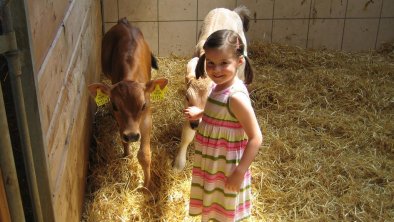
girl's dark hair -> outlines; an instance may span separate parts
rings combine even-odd
[[[204,51],[211,49],[216,49],[227,48],[232,49],[234,55],[238,57],[243,55],[245,59],[244,82],[246,84],[250,84],[253,80],[254,75],[253,73],[253,69],[250,62],[249,58],[244,54],[244,50],[245,46],[240,37],[237,33],[231,30],[219,30],[212,33],[207,39],[203,47]],[[195,71],[197,80],[200,77],[206,77],[204,64],[205,62],[205,52],[199,59]]]

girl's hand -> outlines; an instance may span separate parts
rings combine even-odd
[[[195,106],[190,106],[192,107],[188,107],[183,110],[184,115],[186,119],[191,120],[197,120],[201,118],[203,111],[203,110]]]
[[[232,174],[228,177],[225,184],[225,188],[229,189],[231,191],[235,192],[239,192],[241,186],[244,179],[244,175],[245,173],[240,172],[236,167]]]

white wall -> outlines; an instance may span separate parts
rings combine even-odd
[[[250,24],[250,30],[246,34],[249,41],[279,42],[302,47],[339,49],[347,51],[361,51],[379,48],[383,42],[394,42],[394,0],[258,0],[131,0],[103,0],[104,22],[106,31],[120,18],[127,17],[129,21],[140,27],[155,54],[162,56],[173,54],[184,56],[190,56],[196,43],[197,34],[202,21],[209,10],[219,7],[233,9],[238,5],[245,5],[251,10],[252,20]]]

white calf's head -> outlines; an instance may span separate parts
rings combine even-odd
[[[201,109],[204,109],[208,95],[209,91],[209,87],[212,81],[208,78],[209,77],[196,79],[195,72],[195,68],[197,64],[198,60],[198,57],[195,57],[189,61],[187,65],[187,73],[185,77],[186,87],[186,94],[185,107],[195,106]],[[196,128],[200,122],[197,120],[193,121],[190,121],[190,125],[192,129]]]

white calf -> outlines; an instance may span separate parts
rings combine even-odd
[[[187,67],[187,73],[185,77],[186,87],[186,96],[185,107],[196,106],[201,109],[204,109],[207,97],[210,89],[211,81],[208,77],[196,79],[195,70],[198,61],[198,57],[204,54],[203,46],[207,38],[214,32],[218,30],[225,29],[233,30],[239,34],[245,46],[244,54],[246,57],[247,53],[246,40],[244,32],[248,31],[249,15],[249,10],[244,6],[240,6],[232,11],[224,8],[219,8],[211,10],[204,19],[199,35],[199,39],[195,49],[195,57],[188,62]],[[181,170],[185,167],[186,159],[186,153],[188,145],[191,143],[195,135],[195,129],[198,125],[199,121],[190,121],[185,120],[183,125],[181,142],[179,150],[174,163],[174,169]],[[237,74],[240,79],[244,80],[244,73],[245,63],[238,70]]]
[[[195,106],[201,109],[204,109],[206,101],[209,91],[209,86],[211,82],[210,78],[204,78],[196,79],[195,70],[198,61],[198,57],[195,57],[189,61],[187,65],[187,73],[185,77],[186,89],[187,87],[185,98],[185,107]],[[186,162],[186,153],[188,145],[192,142],[195,134],[195,128],[199,125],[199,120],[191,121],[185,120],[183,126],[180,147],[179,151],[175,160],[174,168],[181,171],[184,167]]]

